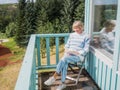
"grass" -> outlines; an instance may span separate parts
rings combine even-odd
[[[56,52],[56,46],[51,46],[50,51],[50,64],[54,64],[52,65],[56,64],[56,54],[55,56]],[[63,44],[59,46],[59,61],[60,59],[64,54],[64,44]],[[42,71],[42,73],[47,72],[55,71],[55,69],[42,69],[37,72],[41,73]],[[41,58],[41,63],[42,65],[46,65],[47,63],[46,57],[42,57],[44,58]]]
[[[9,42],[5,42],[1,44],[5,47],[6,47],[10,49],[13,55],[13,57],[12,55],[9,59],[12,61],[22,60],[22,59],[24,56],[25,52],[25,48],[20,48],[16,43],[14,40],[14,38],[9,38]]]
[[[17,63],[13,63],[9,65],[8,65],[5,67],[0,67],[0,90],[14,90],[14,89],[18,75],[21,65],[23,57],[24,57],[25,52],[25,48],[21,48],[18,46],[17,45],[13,38],[10,38],[8,42],[6,42],[2,43],[3,46],[9,48],[11,50],[12,54],[10,57],[6,57],[2,59],[0,59],[1,60],[5,60],[6,59],[11,61],[9,62],[15,62],[19,60],[21,60],[21,61]]]
[[[56,64],[56,54],[55,56],[56,52],[56,47],[54,46],[53,45],[50,49],[50,63],[52,64]],[[61,58],[63,56],[64,52],[64,45],[63,44],[59,46],[59,58]],[[41,63],[42,65],[46,65],[47,64],[46,55],[44,56],[46,57],[41,58]]]
[[[17,64],[9,65],[7,66],[2,69],[2,71],[0,71],[0,90],[14,90],[14,89],[18,75],[21,65],[21,63],[15,63]]]
[[[15,41],[14,42],[14,38],[9,38],[8,40],[10,41],[2,43],[3,46],[7,47],[11,50],[15,50],[14,49],[17,45]]]
[[[0,39],[5,39],[6,37],[5,33],[1,33],[0,31]]]
[[[14,89],[18,75],[21,65],[21,63],[14,63],[16,64],[9,65],[3,68],[0,68],[0,90],[14,90]],[[9,57],[9,60],[13,61],[22,60],[25,52],[25,48],[21,48],[18,46],[17,45],[12,37],[11,39],[10,37],[9,42],[3,43],[2,45],[9,48],[12,52],[13,54],[13,56]],[[50,50],[51,59],[51,63],[55,64],[56,60],[54,59],[56,58],[55,55],[55,46],[53,46],[52,50]],[[60,45],[59,48],[59,53],[60,51],[59,56],[60,59],[61,57],[64,53],[63,54],[64,50],[64,45]],[[42,58],[42,63],[45,64],[46,62],[46,58]],[[49,71],[51,70],[42,70],[39,72],[44,72]],[[54,70],[53,68],[52,71]]]

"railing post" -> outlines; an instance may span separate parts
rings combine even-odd
[[[46,45],[47,57],[47,64],[49,67],[50,63],[50,42],[49,37],[46,37]]]
[[[65,37],[64,40],[65,45],[67,43],[68,37]]]
[[[55,38],[56,48],[56,65],[59,61],[59,38],[57,37]]]
[[[40,56],[41,52],[40,54],[41,49],[40,48],[41,46],[40,41],[40,37],[36,37],[37,49],[37,59],[38,67],[41,66],[41,54]]]

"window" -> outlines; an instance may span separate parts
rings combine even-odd
[[[93,33],[94,35],[93,43],[95,44],[92,44],[96,46],[94,47],[98,47],[105,50],[109,53],[113,54],[114,50],[114,42],[115,32],[114,30],[116,22],[117,8],[117,0],[94,0],[93,9],[93,17],[94,15],[93,22],[93,32],[98,32],[97,34]]]

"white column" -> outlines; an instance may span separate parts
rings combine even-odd
[[[112,77],[112,81],[111,86],[112,84],[111,89],[111,90],[115,90],[116,78],[116,70],[117,72],[119,62],[118,62],[120,51],[120,0],[118,0],[118,4],[117,7],[118,5],[117,12],[117,19],[115,31],[115,45],[113,59],[113,68]]]

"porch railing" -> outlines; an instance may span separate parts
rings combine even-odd
[[[38,90],[38,77],[37,70],[43,69],[54,68],[55,68],[57,63],[58,63],[59,59],[59,39],[62,38],[64,39],[64,43],[66,43],[69,35],[68,33],[63,33],[61,34],[41,34],[31,35],[31,37],[28,45],[27,48],[25,56],[23,62],[19,75],[15,88],[15,90]],[[56,52],[56,64],[52,65],[50,62],[50,38],[54,38],[55,42],[56,50],[55,54]],[[41,46],[42,42],[40,42],[42,38],[45,38],[46,46],[46,53],[47,63],[46,65],[42,65],[41,60],[41,49],[44,49]]]
[[[59,51],[60,41],[59,43],[60,38],[62,38],[64,39],[64,43],[66,43],[69,35],[68,33],[60,34],[41,34],[31,35],[31,36],[26,52],[21,69],[19,75],[15,88],[15,90],[38,90],[38,75],[37,70],[43,69],[54,68],[55,68],[59,60]],[[106,61],[109,59],[105,58],[101,58],[106,56],[104,56],[104,55],[95,49],[91,47],[89,55],[85,65],[86,69],[90,75],[98,85],[101,89],[102,90],[112,90],[111,88],[111,84],[113,84],[115,85],[115,89],[113,90],[119,90],[120,88],[120,78],[119,73],[116,73],[116,82],[114,83],[112,83],[111,79],[115,77],[112,76],[113,70],[112,71],[113,66],[113,62]],[[55,55],[56,55],[55,59],[56,63],[54,65],[50,63],[50,40],[51,38],[55,38],[52,40],[55,40],[55,49],[56,47]],[[43,42],[41,42],[42,37],[43,38],[45,38],[46,46],[46,55],[47,61],[45,65],[43,63],[42,65],[41,54],[41,49],[44,49],[41,46]]]
[[[63,33],[61,34],[38,34],[36,35],[36,39],[37,43],[36,41],[37,49],[38,62],[37,60],[38,63],[37,64],[38,69],[53,68],[55,68],[59,60],[59,46],[60,46],[59,42],[60,38],[63,38],[64,40],[63,44],[64,43],[66,43],[69,35],[68,33]],[[56,48],[55,54],[56,58],[55,56],[56,59],[56,63],[54,65],[50,63],[50,40],[52,37],[52,43],[54,39],[55,41],[55,50]],[[45,38],[46,46],[46,54],[47,64],[46,65],[42,65],[41,60],[42,62],[41,57],[41,52],[40,52],[42,48],[42,45],[41,47],[42,42],[40,42],[40,39],[43,39],[41,38]]]

